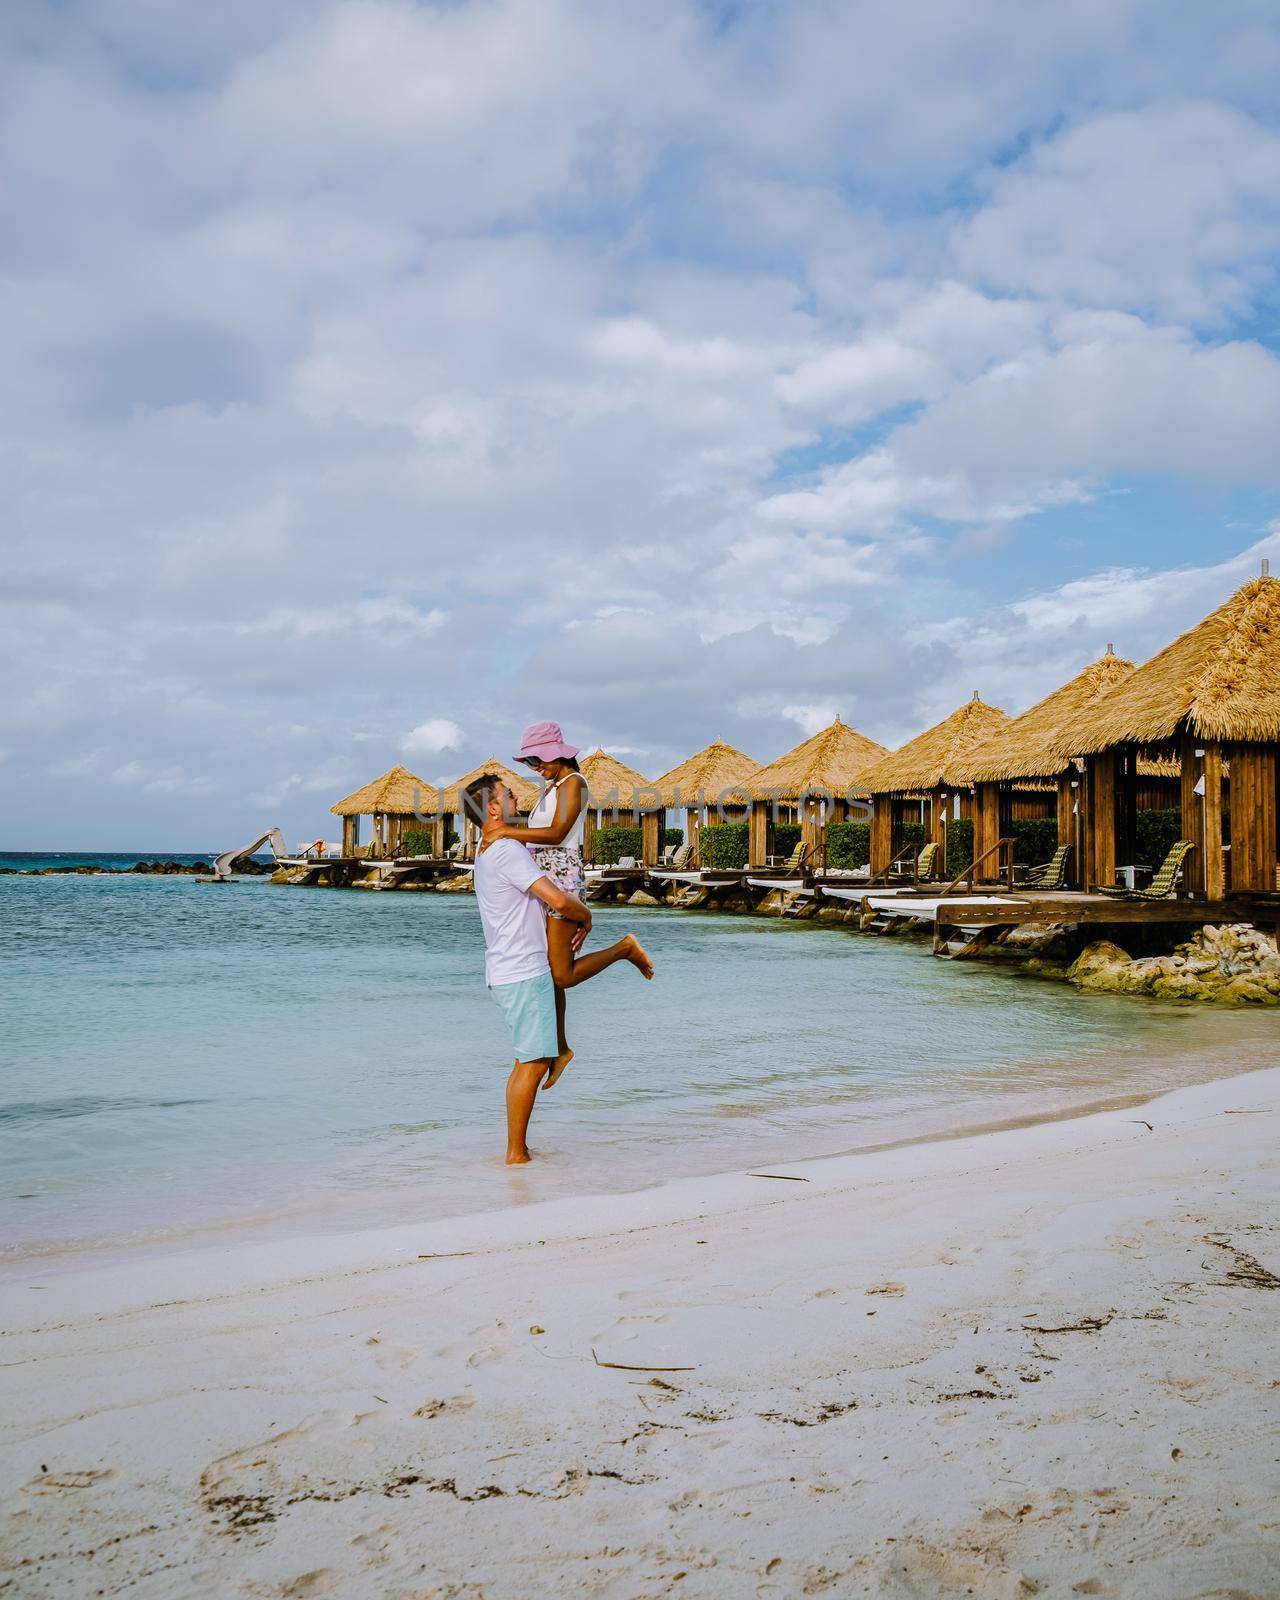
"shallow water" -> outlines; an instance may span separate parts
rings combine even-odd
[[[988,963],[935,962],[920,943],[858,937],[843,929],[751,918],[599,908],[593,946],[634,927],[654,954],[659,974],[651,986],[620,965],[570,997],[570,1035],[579,1057],[537,1108],[530,1141],[542,1160],[520,1173],[502,1168],[502,1092],[510,1057],[501,1018],[483,988],[479,923],[471,897],[284,889],[259,878],[218,887],[183,878],[0,878],[0,1202],[9,1257],[111,1241],[294,1233],[462,1213],[558,1195],[636,1188],[678,1177],[821,1154],[1067,1108],[1276,1063],[1280,1029],[1274,1016],[1080,994]]]

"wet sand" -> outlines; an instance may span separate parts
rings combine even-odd
[[[1280,1271],[1276,1174],[1280,1068],[1184,1089],[1139,1106],[975,1136],[394,1229],[160,1257],[129,1265],[13,1277],[4,1288],[1,1592],[34,1597],[320,1596],[503,1600],[541,1596],[1139,1596],[1274,1595],[1279,1587],[1274,1338]]]

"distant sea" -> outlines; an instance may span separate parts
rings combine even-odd
[[[0,876],[0,1250],[12,1261],[82,1249],[292,1235],[486,1210],[547,1197],[642,1188],[662,1181],[1044,1114],[1276,1063],[1275,1017],[1080,993],[991,962],[942,963],[919,942],[858,936],[840,927],[658,909],[598,907],[593,947],[634,928],[657,960],[652,985],[620,966],[570,994],[569,1023],[577,1058],[536,1112],[530,1140],[541,1161],[515,1172],[500,1165],[510,1042],[484,985],[482,937],[472,897],[277,887],[264,876],[215,885],[189,876]],[[3,864],[111,864],[167,858],[164,851],[5,854]]]

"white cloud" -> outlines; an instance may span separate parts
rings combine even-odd
[[[1102,115],[1063,131],[995,178],[988,204],[957,234],[956,259],[963,271],[1000,288],[1094,306],[1133,308],[1177,319],[1215,319],[1225,312],[1242,311],[1275,280],[1275,259],[1280,240],[1280,134],[1236,110],[1215,103],[1174,103]]]
[[[690,0],[468,0],[442,7],[383,0],[227,0],[214,27],[151,0],[69,0],[0,26],[0,176],[19,224],[6,236],[0,326],[8,361],[0,424],[9,495],[0,564],[5,814],[43,819],[44,773],[68,750],[104,775],[101,827],[162,830],[255,827],[264,792],[301,834],[323,823],[327,802],[393,764],[404,742],[456,717],[457,742],[437,749],[465,768],[551,704],[608,747],[623,742],[657,770],[720,735],[764,758],[795,739],[795,707],[859,707],[873,734],[913,730],[924,689],[970,667],[946,633],[899,645],[908,624],[1004,615],[1008,644],[990,641],[990,674],[1029,683],[1028,620],[999,608],[1055,559],[1100,616],[1114,597],[1095,553],[1036,555],[1035,513],[1130,487],[1134,521],[1106,560],[1152,574],[1171,561],[1145,529],[1140,479],[1226,484],[1249,508],[1203,500],[1207,539],[1227,517],[1272,515],[1280,389],[1265,332],[1275,320],[1274,96],[1280,27],[1254,0],[1171,10],[1143,0],[1053,8],[924,0],[911,11],[814,3],[707,8]],[[972,561],[964,547],[1004,540],[1010,560]]]
[[[434,755],[460,748],[463,742],[463,731],[456,722],[447,718],[431,718],[420,723],[403,736],[400,742],[400,748],[404,753],[415,756]]]
[[[808,703],[783,705],[781,715],[797,723],[806,737],[817,733],[831,724],[838,714],[839,708],[832,702],[814,702]]]

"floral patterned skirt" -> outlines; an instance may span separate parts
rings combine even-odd
[[[549,877],[566,893],[582,899],[585,889],[584,865],[581,851],[575,848],[551,846],[530,847],[534,860],[544,874]],[[559,913],[548,910],[548,916],[559,919]]]

